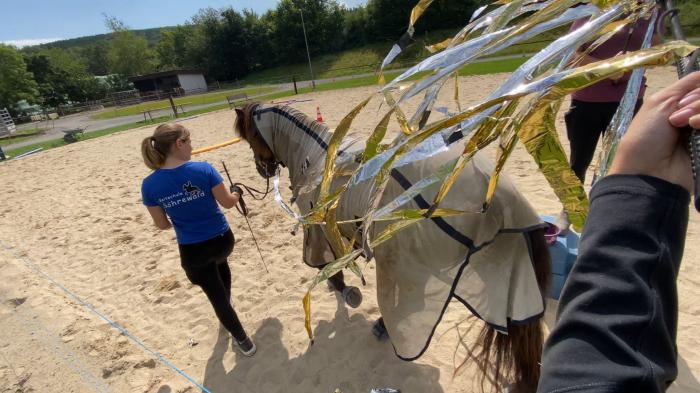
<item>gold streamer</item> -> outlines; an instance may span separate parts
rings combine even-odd
[[[396,115],[397,121],[404,135],[409,135],[413,132],[409,125],[405,115],[401,109],[399,108],[390,92],[386,91],[384,94],[385,100],[390,108],[395,111]]]
[[[458,176],[477,151],[482,148],[488,145],[500,135],[500,131],[497,126],[501,119],[507,119],[506,114],[512,111],[515,105],[511,103],[503,108],[499,109],[494,115],[486,119],[466,144],[462,154],[458,159],[457,163],[452,171],[442,184],[440,189],[436,195],[429,211],[428,216],[432,216],[432,212],[438,207],[456,181]]]
[[[381,142],[385,136],[391,116],[394,111],[393,107],[382,119],[378,124],[368,139],[365,150],[363,154],[362,163],[365,163],[379,152],[379,146]]]
[[[438,43],[426,46],[424,47],[431,53],[436,53],[449,47],[453,40],[453,38],[448,38]]]
[[[425,11],[430,5],[434,0],[420,0],[412,10],[410,15],[409,24],[411,28],[412,28]]]
[[[455,72],[454,75],[455,90],[454,93],[454,100],[457,107],[458,111],[461,111],[461,106],[459,100],[459,72]]]
[[[554,128],[554,119],[564,96],[618,73],[642,66],[653,66],[667,63],[675,58],[688,54],[697,48],[684,42],[673,42],[663,45],[565,71],[555,75],[558,79],[537,97],[528,102],[533,104],[523,108],[517,116],[513,116],[521,97],[532,94],[528,87],[461,110],[459,103],[458,79],[455,75],[455,98],[459,112],[455,115],[432,123],[414,132],[409,126],[405,116],[390,94],[384,94],[390,109],[375,128],[368,142],[362,158],[364,163],[386,147],[379,144],[386,134],[391,115],[395,114],[403,135],[395,140],[390,147],[399,146],[393,154],[385,160],[374,178],[375,189],[370,201],[367,215],[362,218],[362,228],[366,237],[363,241],[370,249],[378,246],[399,232],[429,216],[446,217],[479,212],[468,212],[438,208],[439,203],[453,184],[462,168],[477,151],[501,137],[497,162],[489,182],[485,203],[492,200],[500,174],[517,141],[521,141],[533,157],[567,211],[574,228],[580,228],[585,219],[588,202],[582,186],[570,168]],[[430,209],[401,209],[379,216],[375,216],[383,193],[390,179],[389,175],[396,160],[429,137],[489,108],[501,104],[506,104],[482,124],[466,144],[463,153],[453,166],[449,167],[439,178],[444,180],[434,203]],[[361,249],[352,250],[352,243],[347,243],[341,236],[335,211],[348,183],[331,190],[331,183],[340,173],[334,165],[340,143],[347,133],[355,117],[369,102],[370,96],[351,111],[342,121],[330,141],[316,207],[307,215],[309,223],[323,225],[324,231],[338,258],[319,273],[304,299],[306,329],[311,338],[310,315],[310,291],[316,285],[341,269],[348,268],[361,277],[361,272],[355,260],[361,253]],[[482,48],[486,50],[528,30],[566,10],[578,0],[560,0],[525,18],[508,34]],[[412,12],[410,30],[432,0],[420,0]],[[370,239],[372,222],[395,220],[373,239]],[[606,37],[627,20],[608,24],[601,35]],[[467,36],[466,28],[448,43],[444,40],[440,45],[450,45]],[[508,7],[508,13],[518,11],[512,2]],[[544,75],[545,69],[537,69],[533,75]],[[611,4],[617,1],[599,0],[599,4]],[[502,15],[504,26],[511,20]],[[359,222],[351,219],[340,223]],[[604,41],[601,37],[594,44]]]
[[[485,33],[491,33],[500,30],[507,25],[507,23],[511,21],[516,12],[520,9],[524,1],[525,0],[515,0],[508,3],[507,4],[503,12],[495,18],[487,28],[486,27]]]
[[[506,120],[501,133],[501,141],[499,144],[499,148],[495,167],[490,177],[484,204],[483,210],[487,209],[494,195],[500,174],[505,164],[505,162],[512,152],[517,138],[517,130],[519,121],[513,119],[512,115],[520,101],[512,101],[502,111]]]
[[[518,136],[526,149],[532,156],[562,204],[574,229],[580,232],[583,227],[588,210],[588,199],[582,184],[571,168],[558,138],[555,126],[555,118],[564,96],[555,94],[547,94],[535,105],[524,121]]]
[[[313,333],[311,327],[311,294],[309,289],[302,300],[305,318],[305,323],[304,321],[306,331],[310,341],[313,346],[314,340]]]
[[[374,95],[371,95],[361,102],[350,112],[342,119],[329,141],[322,180],[319,187],[319,195],[318,200],[323,202],[309,213],[309,217],[315,217],[318,221],[320,212],[327,208],[331,203],[336,202],[344,189],[343,187],[336,191],[333,196],[329,198],[330,185],[335,175],[335,163],[339,146],[342,140],[346,135],[354,119],[367,104]],[[335,251],[338,255],[343,255],[345,247],[339,247],[343,242],[338,238],[329,239]],[[333,236],[340,231],[332,228],[328,228],[328,234]]]

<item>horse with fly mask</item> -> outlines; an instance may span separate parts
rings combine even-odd
[[[382,317],[397,356],[405,360],[415,360],[424,353],[440,320],[450,303],[462,304],[474,315],[485,322],[477,341],[482,350],[469,352],[482,372],[482,387],[486,377],[499,383],[510,377],[514,392],[528,392],[536,390],[544,335],[541,322],[550,272],[550,262],[542,223],[534,210],[506,177],[502,175],[490,207],[486,212],[449,217],[432,217],[405,229],[375,248],[377,299]],[[281,165],[288,168],[294,201],[303,215],[311,211],[318,195],[316,183],[324,162],[331,133],[326,126],[313,120],[291,107],[253,104],[237,110],[236,130],[252,149],[257,169],[262,177],[271,178]],[[479,212],[493,166],[478,153],[461,173],[441,207],[464,211]],[[459,156],[463,147],[455,142],[445,151],[427,158],[407,163],[391,171],[391,179],[381,198],[381,206],[391,201],[419,180],[435,172],[441,165]],[[338,204],[338,221],[350,220],[365,216],[374,187],[370,179],[346,189]],[[308,225],[304,234],[304,261],[311,266],[322,267],[336,258],[320,225]],[[347,143],[340,148],[338,174],[331,187],[345,183],[358,164],[364,146]],[[426,209],[438,190],[439,183],[425,189],[408,203],[408,207]],[[354,224],[341,224],[342,235],[351,240],[359,228]],[[373,234],[379,233],[389,224],[377,221],[372,228]],[[331,280],[334,287],[346,288],[340,275]]]

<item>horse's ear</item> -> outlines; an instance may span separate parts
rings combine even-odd
[[[234,108],[236,113],[237,117],[240,117],[239,118],[244,116],[244,112],[243,110],[238,108]]]

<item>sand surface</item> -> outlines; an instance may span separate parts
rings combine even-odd
[[[232,350],[229,335],[221,328],[205,296],[187,280],[181,268],[173,231],[157,231],[140,201],[140,182],[149,172],[140,159],[139,142],[152,133],[154,127],[145,127],[59,148],[0,165],[3,192],[0,223],[0,392],[198,392],[193,383],[148,351],[153,351],[212,392],[332,392],[338,388],[344,393],[366,392],[375,387],[395,387],[405,392],[475,392],[474,370],[467,369],[453,377],[458,336],[455,324],[467,318],[463,306],[451,305],[424,356],[415,362],[404,362],[395,357],[390,343],[376,341],[369,328],[378,314],[372,263],[368,267],[364,302],[358,309],[348,309],[323,285],[314,291],[313,318],[316,342],[311,348],[304,330],[301,300],[313,271],[301,262],[301,235],[291,236],[292,222],[270,198],[262,202],[247,200],[253,212],[250,219],[270,272],[264,271],[245,221],[234,211],[225,212],[238,241],[229,262],[233,272],[234,304],[244,325],[258,345],[258,354],[250,360]],[[691,213],[684,260],[679,279],[679,377],[673,392],[700,392],[700,343],[697,334],[700,323],[700,267],[696,261],[700,251],[700,215]],[[518,146],[505,169],[541,214],[555,214],[561,207],[528,153]],[[373,91],[371,87],[296,96],[310,101],[293,105],[314,117],[318,105],[327,124],[334,127],[351,108]],[[225,160],[235,180],[260,188],[265,183],[256,173],[248,146],[240,143],[199,156],[221,170],[220,160]],[[215,144],[232,138],[233,111],[225,110],[182,121],[191,130],[194,148]],[[505,74],[460,79],[462,105],[478,101],[505,79]],[[355,132],[369,132],[382,114],[375,100],[355,123]],[[675,80],[674,70],[666,68],[649,71],[649,89],[651,93]],[[447,87],[438,106],[451,104],[452,89]],[[559,120],[560,135],[568,150],[561,116],[568,106],[566,102]],[[139,343],[123,334],[110,321],[127,330]],[[551,301],[548,316],[550,327],[556,302]],[[348,281],[360,285],[353,276]]]

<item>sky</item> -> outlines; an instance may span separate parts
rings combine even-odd
[[[0,4],[2,19],[0,26],[0,42],[8,43],[18,46],[37,44],[63,39],[107,33],[102,13],[121,19],[130,29],[141,29],[182,24],[188,20],[202,8],[220,8],[230,6],[239,11],[245,8],[252,9],[259,14],[276,6],[278,0],[207,0],[201,1],[189,0],[26,0],[2,0]],[[339,3],[352,7],[366,3],[366,0],[343,0]]]

